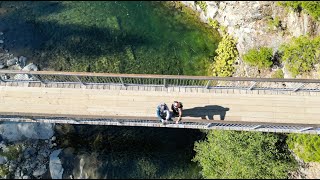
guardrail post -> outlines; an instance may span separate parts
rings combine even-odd
[[[81,84],[82,86],[86,86],[86,84],[82,82],[78,76],[74,76]]]
[[[209,80],[206,85],[205,88],[208,89],[211,82],[211,80]]]
[[[260,128],[264,127],[262,126],[264,125],[258,125],[251,128],[253,130]]]
[[[308,130],[312,130],[314,128],[312,127],[305,127],[307,128],[300,129],[299,132],[307,131]]]
[[[2,75],[0,75],[0,81],[2,82],[6,82],[2,77]]]
[[[297,87],[297,88],[293,90],[295,92],[299,90],[301,88],[307,84],[303,83],[301,84]]]
[[[252,90],[255,86],[257,84],[256,80],[248,89],[248,90]]]
[[[40,79],[42,78],[39,78],[36,76],[32,74],[30,74],[31,76],[39,81],[44,84],[45,84],[47,83],[42,80]]]
[[[166,89],[167,87],[166,79],[163,79],[164,83],[165,84],[163,84]]]
[[[122,78],[123,77],[119,77],[120,81],[123,86],[125,86],[125,84]]]

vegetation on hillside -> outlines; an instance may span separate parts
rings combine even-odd
[[[252,66],[257,66],[259,69],[268,68],[273,64],[272,59],[273,55],[273,51],[271,48],[265,47],[260,47],[262,48],[255,49],[251,49],[246,53],[242,57],[244,61],[245,62]]]
[[[289,133],[287,142],[290,149],[292,149],[295,154],[306,162],[320,162],[320,136],[316,134],[290,134]]]
[[[199,164],[202,168],[202,174],[204,178],[215,179],[217,178],[222,179],[261,179],[279,179],[288,178],[288,173],[297,169],[297,164],[293,157],[288,150],[285,144],[285,139],[278,134],[255,132],[241,132],[221,130],[212,130],[207,133],[207,139],[196,143],[195,146],[196,155],[193,160]]]
[[[315,70],[315,64],[319,63],[320,61],[320,36],[313,38],[311,38],[307,36],[299,36],[301,37],[294,38],[288,43],[287,44],[283,44],[279,49],[281,54],[281,59],[285,65],[287,69],[291,72],[292,76],[295,77],[300,74],[306,73],[312,71],[310,70]]]
[[[313,17],[314,19],[319,21],[320,19],[320,1],[280,1],[279,0],[278,5],[286,7],[290,7],[296,12],[300,12],[303,10],[305,10],[305,12]]]

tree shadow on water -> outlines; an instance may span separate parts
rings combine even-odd
[[[224,107],[216,105],[206,105],[208,106],[201,107],[197,107],[189,109],[184,109],[183,112],[183,117],[201,117],[201,119],[207,119],[207,118],[211,120],[224,120],[226,115],[226,112],[229,111],[229,108]],[[221,118],[219,119],[215,119],[216,115],[217,115]]]

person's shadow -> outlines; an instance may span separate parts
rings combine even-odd
[[[216,120],[224,120],[226,115],[226,111],[229,111],[229,108],[226,108],[221,106],[215,105],[207,105],[209,106],[190,108],[192,109],[183,109],[183,112],[182,117],[201,117],[201,119]],[[217,115],[221,117],[219,117],[215,116]]]

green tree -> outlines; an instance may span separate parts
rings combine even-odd
[[[285,146],[284,139],[276,135],[270,133],[252,132],[243,132],[214,130],[208,132],[206,140],[195,143],[195,148],[196,154],[193,161],[197,162],[202,168],[202,172],[203,177],[212,179],[217,178],[235,178],[239,179],[246,178],[287,178],[288,172],[296,170],[297,164]]]
[[[264,68],[268,68],[273,64],[272,60],[273,54],[272,48],[262,47],[258,49],[250,49],[247,53],[243,55],[243,60],[250,65],[255,66],[257,66],[259,69]]]
[[[218,76],[225,77],[230,76],[234,73],[235,69],[233,65],[238,56],[238,52],[236,46],[236,42],[232,37],[227,34],[223,34],[223,37],[218,46],[217,51],[216,49],[217,56],[213,57],[215,62],[211,65],[211,69],[213,73],[213,76]]]
[[[302,159],[306,162],[320,162],[320,148],[319,150],[320,144],[320,137],[319,135],[301,134],[289,134],[287,143],[288,143],[289,148],[294,151],[294,152],[298,157]]]
[[[285,62],[286,67],[291,73],[294,77],[305,72],[308,72],[314,69],[314,65],[318,63],[319,63],[320,57],[320,36],[317,37],[313,39],[308,37],[309,36],[299,36],[301,37],[293,38],[290,43],[282,45],[279,49],[282,54],[282,61]]]

